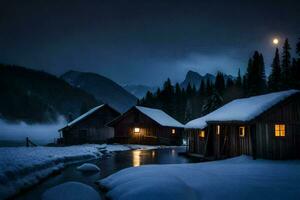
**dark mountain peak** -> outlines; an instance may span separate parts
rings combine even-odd
[[[190,70],[189,70],[186,75],[186,78],[190,79],[201,78],[203,77],[197,72]]]
[[[131,107],[136,104],[137,98],[115,82],[108,78],[104,76],[95,73],[89,72],[68,71],[60,77],[72,85],[80,88],[93,95],[99,101],[109,104],[120,112],[124,112]]]
[[[204,76],[204,78],[209,79],[207,78],[211,79],[215,78],[215,76],[209,73],[206,73]]]

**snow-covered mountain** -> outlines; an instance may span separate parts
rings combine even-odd
[[[125,89],[129,92],[135,96],[140,99],[144,97],[148,91],[152,92],[153,93],[159,88],[157,87],[152,87],[144,85],[125,85],[124,88]]]
[[[102,102],[107,103],[121,112],[125,112],[128,109],[133,106],[137,104],[137,98],[122,87],[113,81],[105,77],[95,73],[84,72],[74,71],[68,71],[60,77],[66,81],[70,84],[83,90],[93,95],[97,100]]]
[[[210,82],[215,82],[215,76],[209,73],[206,73],[204,76],[198,73],[199,72],[191,71],[192,70],[188,71],[184,80],[180,85],[182,88],[186,88],[188,85],[189,82],[192,86],[194,85],[198,90],[203,79],[205,82],[208,80],[212,81]],[[224,74],[224,77],[225,81],[229,78],[233,80],[236,78],[231,75]]]

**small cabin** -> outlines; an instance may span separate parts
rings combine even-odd
[[[103,143],[110,139],[114,137],[114,132],[113,128],[106,126],[106,124],[121,115],[120,113],[108,105],[107,104],[103,104],[92,109],[67,124],[66,126],[59,130],[63,139],[63,143],[66,145],[71,145],[89,143]]]
[[[145,144],[158,145],[162,144],[167,145],[181,145],[183,139],[184,125],[177,121],[173,118],[161,110],[157,109],[150,108],[138,106],[134,106],[122,115],[107,125],[114,127],[115,134],[114,141],[120,143],[128,143]]]
[[[300,92],[297,90],[289,90],[287,91],[277,92],[235,100],[208,114],[200,118],[188,122],[185,126],[185,130],[188,136],[188,150],[189,154],[214,159],[219,159],[236,156],[244,154],[253,156],[253,158],[278,159],[300,159]]]

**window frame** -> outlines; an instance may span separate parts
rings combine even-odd
[[[246,131],[246,127],[244,126],[239,126],[239,137],[244,138],[245,136]],[[242,131],[241,132],[241,130],[242,130]]]
[[[277,138],[284,138],[286,135],[286,125],[283,123],[276,123],[274,126],[274,136]]]
[[[140,132],[140,128],[138,127],[134,127],[134,130],[133,131],[135,134],[139,134]]]
[[[198,132],[198,137],[203,140],[204,138],[205,140],[205,131],[204,130],[200,130],[199,134]]]

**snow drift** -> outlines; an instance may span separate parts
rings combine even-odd
[[[97,165],[90,163],[85,163],[77,167],[77,170],[84,172],[99,172],[100,170],[100,169]]]
[[[0,200],[11,196],[17,193],[22,189],[29,187],[37,183],[42,179],[64,168],[66,164],[68,164],[80,161],[98,158],[102,155],[99,151],[99,148],[102,148],[101,145],[80,145],[82,146],[59,147],[34,147],[30,148],[24,147],[14,147],[0,148]]]
[[[221,161],[217,161],[193,164],[152,165],[124,169],[106,178],[99,181],[99,184],[109,190],[107,196],[112,199],[125,200],[141,199],[140,200],[170,199],[174,200],[178,199],[187,199],[191,200],[198,199],[206,200],[217,199],[290,199],[298,199],[300,195],[300,161],[280,161],[252,160],[250,157],[244,156]]]
[[[42,200],[81,200],[85,199],[90,200],[99,200],[101,199],[97,191],[88,185],[80,183],[81,182],[68,182],[61,184],[47,190],[42,196]]]

